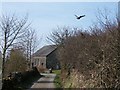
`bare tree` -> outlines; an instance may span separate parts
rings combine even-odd
[[[2,19],[0,21],[0,25],[2,34],[1,39],[2,37],[1,47],[2,45],[2,63],[3,61],[2,66],[2,75],[3,73],[2,79],[4,76],[4,69],[6,58],[7,51],[10,47],[16,43],[17,43],[17,39],[22,37],[23,33],[24,35],[24,30],[28,28],[29,27],[29,23],[28,25],[27,22],[28,16],[27,15],[22,19],[17,18],[15,15],[10,16],[6,15],[2,15],[0,19]]]
[[[25,33],[23,38],[20,38],[20,44],[24,47],[26,56],[26,59],[28,63],[30,69],[32,66],[32,54],[33,54],[35,50],[38,45],[37,43],[38,41],[38,39],[37,39],[35,30],[31,28],[27,28],[29,29],[25,31],[27,33]]]
[[[62,28],[58,27],[54,32],[53,31],[49,37],[47,37],[48,41],[52,42],[54,44],[58,45],[62,45],[66,42],[64,41],[69,37],[73,35],[71,34],[73,34],[71,29],[68,27],[64,27]]]

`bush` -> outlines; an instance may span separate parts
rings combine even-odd
[[[70,84],[70,87],[85,88],[120,88],[120,64],[120,26],[119,22],[113,23],[108,20],[106,22],[102,22],[100,26],[101,27],[97,26],[90,28],[90,30],[86,31],[79,30],[79,31],[74,30],[73,32],[69,31],[69,29],[65,29],[62,33],[58,31],[55,32],[57,33],[53,33],[53,37],[55,38],[51,39],[55,42],[57,42],[61,40],[61,42],[55,44],[57,44],[59,48],[58,54],[59,60],[61,63],[61,69],[63,85],[65,85],[65,81],[68,80],[74,83]],[[75,85],[76,83],[77,85],[77,86]]]

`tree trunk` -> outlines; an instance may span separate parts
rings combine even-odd
[[[2,63],[2,82],[3,84],[3,79],[5,75],[4,71],[5,67],[5,58],[6,54],[6,50],[5,48],[3,52]]]

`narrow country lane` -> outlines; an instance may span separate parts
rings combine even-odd
[[[30,90],[34,89],[47,88],[55,88],[54,81],[54,80],[56,76],[56,74],[49,74],[41,73],[43,74],[40,74],[44,76],[38,80],[38,81],[34,83],[30,89]]]

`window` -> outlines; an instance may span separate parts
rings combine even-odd
[[[42,67],[44,63],[41,63]]]

